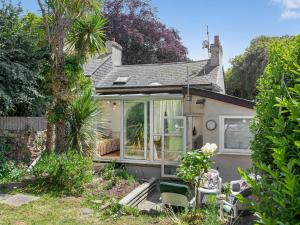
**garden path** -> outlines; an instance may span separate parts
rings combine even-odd
[[[6,205],[17,207],[28,203],[36,200],[40,198],[35,196],[24,194],[14,194],[16,195],[2,194],[0,192],[0,204],[8,204]]]

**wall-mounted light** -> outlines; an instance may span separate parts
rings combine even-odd
[[[200,99],[198,99],[196,100],[196,104],[200,104],[204,105],[206,101],[206,99],[204,98]]]
[[[117,107],[117,103],[115,101],[114,103],[113,101],[112,106],[113,111],[115,111]]]

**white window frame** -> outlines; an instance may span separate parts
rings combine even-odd
[[[225,149],[224,144],[224,125],[225,119],[252,119],[255,117],[253,116],[249,116],[231,115],[222,115],[220,116],[219,117],[219,128],[220,126],[219,133],[219,153],[222,154],[226,154],[245,155],[250,155],[251,153],[251,149]]]
[[[148,165],[161,165],[163,160],[154,160],[153,132],[153,120],[154,120],[153,116],[154,114],[153,109],[154,101],[159,100],[182,100],[182,114],[183,116],[184,109],[183,94],[170,94],[162,93],[164,94],[157,93],[159,94],[150,94],[148,95],[144,94],[122,95],[97,95],[93,96],[98,100],[105,101],[111,100],[109,101],[120,101],[120,115],[119,113],[120,119],[120,158],[115,161],[122,163],[128,163]],[[149,159],[140,159],[126,158],[124,154],[124,101],[150,101],[150,125],[150,141],[150,145],[149,152],[150,156]],[[96,156],[95,159],[104,162],[109,162],[113,159],[107,159],[100,156]],[[164,165],[178,165],[178,162],[167,161]],[[185,131],[185,147],[186,145],[186,140],[187,136]]]

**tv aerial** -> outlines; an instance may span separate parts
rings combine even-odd
[[[209,58],[210,48],[209,33],[208,26],[206,26],[207,30],[207,40],[204,40],[202,43],[202,49],[207,49],[208,53],[208,56]]]

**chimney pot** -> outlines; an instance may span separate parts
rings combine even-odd
[[[220,41],[219,35],[215,35],[217,36],[214,36],[214,43],[210,45],[210,62],[211,66],[217,66],[222,65],[222,58],[223,52],[222,47]]]
[[[216,45],[220,45],[220,42],[219,35],[215,35],[214,38],[214,44]]]

